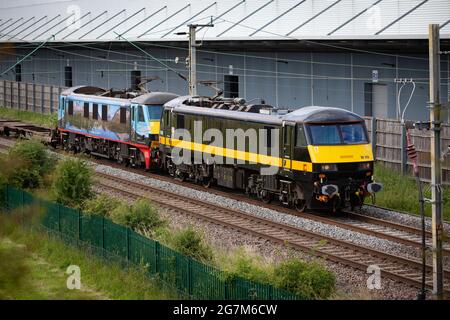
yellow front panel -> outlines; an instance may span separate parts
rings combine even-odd
[[[149,124],[149,128],[150,134],[159,134],[160,130],[160,121],[158,120],[151,120]]]
[[[361,144],[357,145],[346,145],[324,146],[315,146],[309,145],[308,148],[312,163],[333,163],[354,162],[373,161],[373,157],[372,148],[371,144]]]

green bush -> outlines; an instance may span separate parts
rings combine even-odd
[[[84,161],[77,159],[68,159],[59,163],[56,169],[54,176],[53,189],[56,201],[64,205],[80,208],[83,202],[92,196],[92,171]]]
[[[54,161],[48,154],[44,146],[39,141],[33,140],[25,140],[17,143],[9,150],[7,158],[2,165],[2,171],[8,183],[19,188],[36,188],[42,185],[44,175],[48,173],[52,168]]]
[[[114,210],[122,204],[119,200],[103,194],[96,195],[96,197],[86,200],[83,205],[83,212],[87,214],[94,215],[98,215],[106,217],[110,216]]]
[[[212,260],[213,256],[212,250],[204,241],[203,237],[201,233],[195,230],[190,226],[175,234],[173,242],[174,249],[185,255],[192,257],[196,260],[204,262],[208,262]]]
[[[218,264],[226,273],[229,278],[241,277],[253,281],[261,283],[270,283],[270,277],[273,271],[273,263],[266,261],[264,261],[262,257],[256,253],[245,249],[244,246],[230,253],[219,259]]]
[[[156,208],[152,204],[149,200],[145,199],[140,199],[132,206],[127,205],[123,204],[119,205],[115,210],[113,210],[111,215],[114,222],[127,226],[128,226],[134,230],[144,232],[144,233],[153,231],[157,228],[161,227],[165,224],[165,220],[161,218]]]
[[[296,294],[303,297],[311,299],[324,299],[329,297],[334,292],[336,280],[335,275],[320,264],[316,262],[311,263],[307,263],[297,258],[291,258],[282,262],[275,268],[273,276],[273,283],[278,287]]]

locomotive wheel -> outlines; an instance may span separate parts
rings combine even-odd
[[[262,202],[266,204],[272,203],[271,202],[273,198],[272,194],[268,192],[264,192],[264,194],[261,198]]]
[[[174,165],[172,165],[168,160],[166,167],[167,167],[167,171],[168,173],[171,177],[175,177],[175,170]]]
[[[294,204],[294,206],[297,212],[303,212],[305,211],[307,206],[306,204],[306,200],[304,199],[297,199]]]
[[[208,177],[203,177],[202,182],[202,186],[206,188],[210,188],[210,187],[212,183],[212,179]]]
[[[177,170],[176,169],[175,175],[175,179],[180,180],[178,181],[185,182],[186,180],[186,175],[183,173]]]

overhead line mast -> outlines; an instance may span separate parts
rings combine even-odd
[[[432,207],[432,234],[433,256],[433,294],[438,299],[443,299],[443,264],[442,247],[443,227],[442,212],[441,155],[441,144],[440,140],[441,122],[440,87],[440,39],[439,32],[440,26],[437,24],[429,24],[429,53],[430,85],[429,83],[430,97],[429,107],[430,113],[431,141],[431,185],[432,197],[431,201]]]
[[[196,27],[214,27],[211,18],[211,22],[207,24],[192,24],[188,25],[189,29],[189,54],[188,58],[189,78],[188,80],[189,84],[189,95],[193,96],[197,96],[197,71],[196,52],[196,48],[202,45],[196,43]],[[178,32],[177,35],[185,35],[185,32]]]

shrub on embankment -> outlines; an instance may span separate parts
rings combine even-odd
[[[311,262],[307,262],[297,257],[292,256],[277,263],[270,261],[247,248],[240,247],[239,249],[220,257],[219,263],[230,277],[242,277],[257,282],[271,284],[276,287],[296,294],[309,299],[327,299],[335,292],[336,280],[335,274],[330,271],[320,262],[316,260]]]
[[[156,230],[157,228],[162,227],[165,223],[164,219],[162,219],[157,210],[149,200],[145,199],[140,199],[132,205],[120,204],[116,209],[112,211],[111,216],[112,220],[117,223],[123,225],[127,226],[131,228],[136,231],[146,234],[150,234]]]
[[[188,226],[188,227],[177,232],[173,236],[172,244],[175,250],[180,252],[183,254],[191,257],[198,261],[209,263],[213,260],[213,251],[211,247],[206,243],[204,239],[203,234],[196,230],[192,226]]]
[[[237,254],[231,253],[224,259],[230,261],[226,265],[218,259],[219,251],[208,244],[202,233],[191,227],[184,228],[178,231],[168,230],[166,221],[160,216],[158,211],[149,200],[141,199],[133,205],[126,205],[105,195],[100,195],[92,199],[92,172],[86,163],[77,159],[70,159],[59,162],[53,175],[53,191],[55,198],[59,203],[69,206],[83,209],[90,214],[98,214],[112,218],[115,222],[127,226],[145,235],[158,238],[158,230],[166,229],[163,243],[185,255],[228,272],[230,277],[237,276],[250,280],[274,285],[302,296],[314,299],[321,298],[328,298],[334,290],[335,283],[334,275],[319,264],[312,264],[297,260],[290,263],[277,265],[266,261],[260,256],[250,255],[243,251]],[[25,154],[34,160],[29,162],[42,179],[41,174],[50,171],[51,166],[47,166],[46,152],[41,153],[36,145],[25,149],[22,144],[14,155]],[[13,163],[19,161],[12,161],[11,164],[6,164],[3,168],[15,168]],[[8,182],[5,175],[0,175],[0,181]]]
[[[93,177],[92,170],[85,161],[77,159],[66,159],[59,163],[56,168],[53,179],[53,190],[56,201],[61,204],[77,208],[82,208],[83,202],[92,197],[93,193],[92,192]]]
[[[88,214],[98,214],[110,218],[116,223],[127,226],[140,233],[152,238],[156,238],[164,244],[177,251],[196,260],[223,270],[229,278],[240,277],[252,281],[269,284],[310,299],[327,299],[334,293],[336,281],[334,274],[326,269],[320,262],[316,261],[311,263],[292,257],[277,264],[266,260],[261,256],[247,251],[243,248],[235,249],[230,252],[224,252],[220,249],[214,248],[206,241],[203,233],[190,226],[175,230],[169,227],[168,223],[161,217],[158,211],[148,199],[141,199],[131,205],[125,204],[116,199],[112,199],[105,195],[99,195],[85,202],[84,209]]]
[[[83,207],[83,213],[90,215],[97,215],[109,218],[114,210],[124,204],[120,200],[111,197],[104,194],[99,194],[94,197],[88,199],[84,202]]]
[[[274,269],[273,278],[272,282],[276,287],[298,294],[306,295],[312,299],[317,299],[330,297],[334,291],[336,280],[335,275],[327,270],[322,265],[317,262],[307,263],[297,258],[290,258],[282,262]]]
[[[7,154],[2,156],[0,160],[1,173],[0,174],[2,182],[19,188],[28,189],[40,187],[44,181],[44,176],[50,173],[53,168],[54,160],[50,157],[45,148],[39,141],[31,140],[26,140],[24,141],[20,141],[10,148]]]

